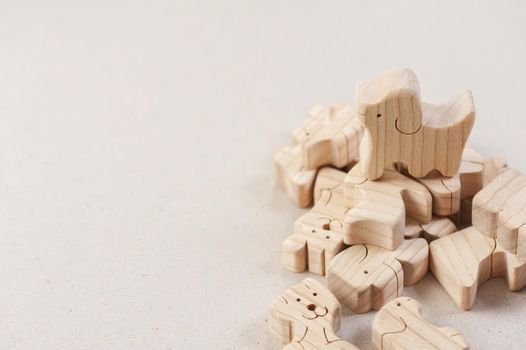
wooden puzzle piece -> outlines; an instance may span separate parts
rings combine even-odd
[[[475,113],[471,91],[465,91],[456,98],[442,105],[422,104],[420,98],[420,88],[415,74],[410,69],[392,69],[369,81],[358,83],[356,91],[357,107],[356,111],[365,128],[360,148],[360,162],[364,176],[370,180],[381,178],[385,167],[390,167],[397,162],[402,162],[407,166],[409,174],[418,178],[423,177],[435,169],[445,176],[454,176],[459,169],[463,150],[474,123]]]
[[[504,158],[500,157],[493,157],[484,160],[483,187],[490,183],[493,179],[499,175],[501,171],[507,167],[507,162]]]
[[[332,121],[336,116],[338,111],[346,107],[340,103],[336,103],[330,106],[318,105],[311,108],[307,113],[307,117],[302,124],[292,132],[292,140],[293,144],[301,144],[305,142],[313,135]]]
[[[460,227],[466,227],[472,225],[472,198],[469,198],[460,200],[460,209],[454,214],[448,216],[449,219],[456,225]]]
[[[433,214],[441,216],[446,216],[456,214],[461,208],[461,201],[468,198],[472,198],[476,193],[482,189],[484,165],[482,156],[472,149],[466,147],[463,152],[462,159],[459,170],[455,175],[451,177],[443,176],[435,170],[423,178],[414,178],[423,184],[430,192],[433,198]],[[401,172],[407,173],[405,169]]]
[[[422,317],[421,304],[414,299],[407,297],[401,297],[391,301],[382,307],[378,313],[374,317],[372,328],[372,335],[374,348],[379,350],[430,349],[455,350],[468,349],[469,347],[467,342],[462,334],[456,330],[450,327],[437,327],[429,323]]]
[[[428,269],[428,245],[425,239],[417,238],[404,241],[396,250],[392,251],[369,244],[359,244],[351,246],[340,253],[332,260],[327,273],[328,287],[342,304],[354,312],[363,313],[371,309],[378,310],[388,301],[401,295],[404,287],[415,283],[424,277]]]
[[[478,287],[491,278],[501,277],[506,279],[509,289],[513,291],[523,288],[526,283],[526,264],[515,255],[507,251],[493,238],[486,236],[473,226],[431,242],[429,246],[430,252],[429,264],[431,271],[461,309],[469,310],[473,305],[475,300]]]
[[[311,109],[302,125],[293,131],[292,138],[294,145],[286,147],[276,154],[274,158],[274,176],[278,184],[287,194],[290,199],[300,207],[309,207],[312,203],[312,190],[318,167],[324,164],[331,164],[337,167],[345,167],[358,161],[358,149],[363,129],[360,123],[351,111],[350,107],[338,103],[327,107],[323,106],[316,106]],[[334,135],[334,140],[326,139]]]
[[[303,154],[303,165],[306,170],[312,170],[324,165],[331,165],[341,169],[352,162],[357,162],[359,158],[359,149],[361,138],[363,134],[363,127],[360,121],[349,106],[339,105],[334,105],[331,110],[332,119],[328,123],[317,129],[309,128],[309,137],[302,142]]]
[[[432,215],[432,199],[427,189],[421,184],[399,173],[393,169],[386,169],[379,181],[371,181],[362,176],[360,164],[357,164],[346,176],[344,182],[344,192],[346,201],[350,209],[345,218],[345,222],[349,225],[349,230],[344,233],[343,239],[346,244],[368,243],[392,250],[398,247],[403,242],[406,214],[422,223],[430,223]]]
[[[483,233],[489,237],[496,238],[502,247],[512,253],[517,255],[519,259],[526,260],[526,177],[516,170],[511,168],[506,168],[498,176],[478,193],[473,199],[472,221],[474,226]]]
[[[450,234],[457,231],[457,227],[455,225],[450,219],[443,217],[433,217],[430,223],[426,224],[421,224],[417,221],[411,218],[406,218],[406,227],[404,233],[404,239],[420,238],[418,237],[424,238],[428,242],[435,240]]]
[[[274,300],[269,310],[269,318],[268,323],[270,332],[276,336],[282,343],[286,345],[284,349],[295,349],[314,350],[318,349],[337,350],[358,350],[354,345],[338,338],[335,332],[340,328],[341,309],[337,299],[323,286],[313,279],[307,278],[301,283],[288,290],[282,295]]]
[[[302,163],[303,161],[301,145],[285,147],[274,156],[274,176],[278,184],[287,194],[290,199],[297,205],[301,207],[308,207],[312,202],[312,194],[313,186],[317,171],[315,170],[305,170]]]
[[[342,184],[346,173],[330,167],[325,167],[320,170],[316,180],[314,191],[315,205],[309,212],[301,216],[294,224],[294,233],[282,243],[282,263],[288,269],[294,272],[302,272],[306,270],[323,276],[331,260],[334,256],[344,249],[343,234],[348,225],[344,221],[345,215],[348,209],[344,200]]]

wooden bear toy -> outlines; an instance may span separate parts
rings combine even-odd
[[[381,308],[381,309],[375,316],[373,322],[373,340],[374,348],[380,350],[436,349],[445,350],[461,350],[469,348],[464,336],[455,329],[448,327],[438,327],[434,326],[422,318],[420,303],[414,299],[406,297],[402,297],[393,300]]]
[[[319,349],[330,350],[359,350],[354,345],[338,338],[334,333],[339,329],[341,316],[341,308],[335,297],[323,286],[313,279],[307,278],[301,283],[288,290],[282,295],[274,300],[269,310],[269,330],[285,345],[284,349],[291,350],[315,350]]]
[[[443,176],[454,176],[458,171],[464,147],[475,120],[475,112],[471,91],[464,92],[451,101],[441,105],[426,104],[421,102],[419,85],[415,74],[410,69],[392,69],[371,80],[357,84],[356,93],[356,110],[365,128],[365,132],[360,145],[360,158],[363,174],[367,179],[372,180],[380,178],[386,167],[391,167],[399,161],[407,166],[409,174],[415,177],[423,177],[436,168]]]

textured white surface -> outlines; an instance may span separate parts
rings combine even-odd
[[[266,332],[266,311],[270,300],[307,275],[290,273],[279,266],[280,241],[290,233],[293,221],[301,214],[272,183],[271,168],[272,153],[289,142],[290,130],[302,121],[306,109],[314,104],[353,100],[354,83],[392,66],[412,67],[419,76],[425,101],[442,102],[465,88],[473,89],[478,115],[470,144],[485,154],[504,154],[512,165],[526,172],[524,152],[526,77],[526,4],[520,1],[317,2],[296,1],[181,2],[120,4],[115,1],[43,4],[20,1],[0,6],[0,349],[282,349]],[[406,293],[424,303],[424,316],[435,324],[454,326],[464,333],[473,349],[519,349],[524,347],[526,314],[525,292],[509,293],[501,280],[490,281],[479,290],[479,297],[471,312],[460,311],[431,275]],[[339,335],[364,349],[370,349],[370,327],[374,313],[356,315],[346,314]]]

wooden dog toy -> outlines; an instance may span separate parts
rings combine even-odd
[[[392,251],[368,244],[359,244],[351,246],[340,253],[332,260],[327,273],[328,287],[341,303],[355,313],[364,313],[371,309],[378,310],[387,302],[401,295],[404,285],[414,284],[424,277],[428,269],[428,245],[425,239],[417,238],[404,241],[396,250]]]
[[[380,350],[432,349],[449,350],[460,350],[469,348],[468,344],[463,335],[456,330],[450,327],[437,327],[429,323],[422,317],[421,304],[414,299],[406,297],[401,297],[393,300],[383,306],[374,318],[372,328],[372,336],[374,348]]]
[[[465,91],[453,100],[441,105],[422,104],[420,98],[420,88],[415,74],[410,69],[392,69],[369,81],[358,83],[356,90],[356,111],[365,127],[365,131],[360,147],[360,162],[364,177],[370,180],[381,178],[385,167],[391,167],[397,162],[402,162],[407,166],[409,174],[418,178],[423,177],[436,168],[443,176],[454,176],[458,171],[464,147],[475,120],[475,112],[471,91]]]
[[[284,349],[311,350],[323,349],[330,350],[359,350],[355,346],[337,337],[335,333],[340,327],[341,309],[337,300],[328,290],[315,280],[308,278],[301,283],[288,290],[282,295],[273,301],[269,310],[269,318],[268,323],[270,332],[276,336],[285,345]]]

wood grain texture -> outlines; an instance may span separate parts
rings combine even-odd
[[[436,327],[425,320],[422,315],[420,303],[414,299],[407,297],[401,297],[393,300],[382,307],[379,312],[375,315],[372,326],[372,335],[374,348],[378,350],[398,350],[421,349],[460,350],[469,348],[467,341],[461,333],[453,328],[449,327]]]
[[[500,172],[508,166],[505,158],[501,157],[491,157],[493,158],[488,158],[484,160],[484,164],[483,183],[484,186],[488,185]]]
[[[457,213],[447,216],[451,221],[460,228],[464,228],[472,225],[472,199],[470,198],[460,200],[460,209]]]
[[[318,168],[323,165],[332,165],[336,167],[343,168],[358,161],[360,141],[363,133],[363,127],[349,107],[341,103],[337,103],[329,106],[315,106],[308,113],[307,117],[301,125],[293,131],[292,136],[293,145],[285,147],[274,156],[274,176],[277,183],[287,194],[290,199],[297,205],[301,207],[309,207],[313,201],[312,191]]]
[[[432,199],[427,189],[421,184],[399,173],[393,169],[386,170],[381,178],[377,181],[369,181],[362,175],[359,163],[346,176],[344,182],[344,190],[345,198],[350,209],[345,217],[345,221],[349,226],[348,232],[344,232],[343,240],[347,244],[368,243],[391,250],[396,248],[403,242],[406,214],[421,223],[430,223],[432,215]]]
[[[476,193],[482,189],[484,165],[482,156],[472,149],[467,147],[463,151],[462,159],[459,170],[454,176],[450,177],[441,175],[438,171],[434,170],[429,174],[422,178],[413,178],[425,186],[429,191],[433,199],[433,214],[440,216],[446,216],[453,215],[461,209],[461,202],[463,199],[472,198]],[[398,165],[402,174],[409,175],[406,167]]]
[[[517,255],[519,259],[526,260],[526,177],[516,170],[511,168],[506,168],[491,182],[473,198],[473,209],[472,214],[473,225],[486,235],[497,239],[500,245],[512,253]]]
[[[433,217],[430,223],[426,224],[421,224],[417,221],[411,218],[406,218],[406,227],[404,232],[404,236],[406,239],[419,238],[424,238],[428,242],[432,241],[453,233],[457,231],[457,227],[455,225],[450,219],[443,217]]]
[[[351,246],[340,253],[332,260],[327,273],[328,287],[344,306],[357,313],[363,313],[372,309],[378,310],[387,302],[401,295],[403,291],[404,285],[410,285],[416,283],[428,272],[428,244],[424,239],[418,238],[417,239],[405,240],[396,250],[392,251],[368,244],[359,244]]]
[[[441,238],[430,243],[430,258],[429,262],[431,271],[461,309],[469,310],[475,302],[478,287],[491,278],[501,277],[506,279],[509,289],[514,291],[523,288],[526,283],[526,264],[509,252],[502,248],[495,239],[487,236],[474,227],[470,227],[463,230]]]
[[[436,168],[443,176],[454,176],[459,168],[463,150],[475,120],[475,111],[471,91],[465,91],[453,100],[441,105],[426,104],[421,102],[419,85],[415,74],[410,69],[392,69],[371,80],[358,83],[356,90],[356,111],[365,128],[360,148],[360,163],[365,177],[370,180],[378,179],[382,176],[384,169],[398,162],[404,163],[413,177],[423,177]]]
[[[287,195],[294,203],[300,207],[308,207],[312,202],[312,194],[313,186],[316,176],[317,170],[305,170],[302,163],[303,160],[301,144],[294,146],[288,146],[284,148],[274,156],[274,177],[278,185],[285,191]]]
[[[303,163],[304,168],[308,170],[316,169],[324,165],[331,165],[338,168],[342,168],[352,162],[357,162],[359,158],[359,149],[361,140],[363,133],[363,126],[353,110],[348,106],[339,104],[331,107],[330,112],[332,116],[328,123],[317,129],[310,128],[308,138],[302,141]]]
[[[287,350],[298,349],[357,350],[354,345],[340,339],[335,333],[340,328],[341,309],[337,299],[323,286],[313,279],[307,278],[301,283],[288,290],[272,302],[268,313],[269,317],[268,324],[270,332],[282,342]]]
[[[314,190],[315,205],[310,211],[300,217],[294,224],[294,233],[282,243],[282,264],[288,269],[294,272],[302,272],[306,270],[323,276],[331,260],[334,256],[344,249],[343,234],[347,229],[348,225],[344,221],[348,207],[345,203],[342,184],[346,173],[330,167],[324,167],[319,171]]]

